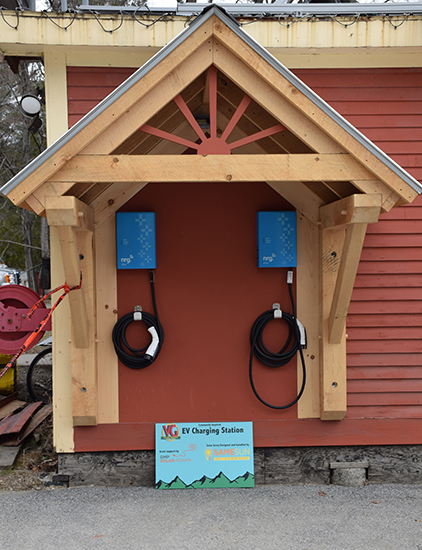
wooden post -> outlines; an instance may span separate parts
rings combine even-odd
[[[347,406],[346,367],[346,319],[368,223],[377,222],[381,209],[381,195],[354,195],[320,208],[320,213],[321,301],[321,340],[320,347],[321,355],[320,416],[321,420],[340,420],[345,417]]]
[[[96,315],[93,222],[93,209],[72,196],[46,197],[46,213],[49,223],[57,229],[60,245],[65,282],[71,287],[79,286],[82,277],[82,288],[69,293],[68,300],[70,309],[71,327],[71,368],[72,390],[72,416],[74,425],[97,425],[97,375],[96,352]]]

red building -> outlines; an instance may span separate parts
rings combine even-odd
[[[300,68],[289,71],[215,6],[211,8],[141,68],[66,66],[68,132],[2,190],[16,203],[46,215],[52,228],[52,248],[56,255],[57,278],[77,284],[82,269],[83,289],[69,296],[69,314],[63,310],[56,322],[62,333],[56,337],[56,439],[62,441],[60,471],[79,483],[92,481],[93,453],[128,473],[127,482],[151,482],[155,423],[171,421],[190,422],[253,421],[257,481],[330,479],[329,461],[369,462],[368,477],[373,480],[396,480],[396,474],[381,474],[386,462],[390,469],[402,468],[401,480],[417,481],[421,457],[422,375],[420,334],[420,201],[422,73],[422,67]],[[275,302],[291,312],[285,269],[259,269],[256,265],[256,211],[297,211],[298,259],[294,283],[299,319],[307,329],[306,365],[308,382],[299,403],[280,411],[262,405],[253,394],[248,381],[249,335],[254,320]],[[165,340],[159,358],[148,369],[134,370],[117,361],[110,336],[116,321],[139,304],[149,313],[154,311],[148,270],[116,270],[115,212],[155,212],[157,245],[156,294]],[[278,405],[292,402],[303,384],[299,360],[276,372],[253,361],[255,382],[265,400]],[[265,331],[270,347],[276,347],[288,331],[275,322]],[[60,410],[65,411],[72,390],[72,422],[60,420]],[[208,116],[209,128],[202,136],[194,122]],[[128,451],[137,468],[123,466]],[[136,338],[133,326],[128,337]]]

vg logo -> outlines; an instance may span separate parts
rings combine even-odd
[[[178,439],[180,439],[180,430],[177,425],[173,423],[170,423],[162,426],[161,439],[167,440],[168,441],[172,441]]]

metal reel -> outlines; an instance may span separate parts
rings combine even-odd
[[[28,337],[38,326],[41,320],[45,318],[47,314],[47,307],[42,302],[33,315],[31,319],[27,319],[29,311],[32,307],[40,298],[38,294],[25,286],[8,284],[0,286],[0,353],[9,354],[14,354],[18,352]],[[43,331],[38,334],[31,347],[37,344],[45,332]],[[46,325],[45,330],[50,330]]]

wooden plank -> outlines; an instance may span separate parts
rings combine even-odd
[[[185,156],[157,155],[137,156],[79,155],[71,160],[54,176],[56,181],[103,182],[134,182],[138,181],[157,182],[179,182],[190,181],[213,182],[229,181],[238,182],[265,181],[333,181],[347,179],[368,179],[368,172],[350,156],[346,154],[299,154],[297,155],[193,155]]]
[[[47,217],[49,225],[58,226],[69,226],[90,231],[93,231],[93,224],[94,212],[92,208],[75,197],[73,196],[54,196],[48,197],[47,195],[45,205]]]
[[[346,414],[346,340],[344,330],[339,343],[333,343],[329,342],[330,324],[330,315],[332,306],[334,290],[336,286],[337,277],[341,262],[341,258],[345,237],[345,230],[320,230],[322,267],[322,299],[320,303],[322,322],[321,345],[321,365],[320,373],[321,377],[320,388],[320,420],[342,420]]]
[[[392,287],[391,281],[387,281],[391,284],[381,288],[377,286],[356,288],[356,283],[353,291],[352,298],[353,301],[366,301],[370,302],[375,301],[388,302],[392,297],[392,288],[400,289],[399,293],[405,294],[405,300],[410,301],[415,301],[417,302],[422,300],[422,288],[416,286],[411,289],[406,288],[406,286],[401,286],[402,282],[395,287]]]
[[[371,101],[361,97],[360,100],[356,97],[359,93],[364,93],[362,89],[355,91],[356,99],[350,101],[344,100],[333,100],[328,103],[343,116],[352,115],[380,114],[378,113],[386,114],[403,115],[422,114],[422,107],[421,102],[413,101],[387,101],[383,100],[375,101]],[[316,93],[318,93],[315,88],[313,88]],[[343,90],[339,93],[342,94]]]
[[[385,234],[398,233],[403,234],[407,234],[422,233],[422,219],[416,220],[411,219],[397,220],[393,223],[389,220],[385,220],[381,219],[376,226],[369,227],[369,233]]]
[[[113,71],[108,67],[81,67],[67,66],[67,80],[68,86],[73,92],[77,91],[79,87],[86,88],[87,82],[87,73],[93,77],[99,89],[111,87],[111,91],[121,84],[132,74],[137,70],[137,67],[113,67]]]
[[[18,396],[18,392],[14,392],[6,396],[0,396],[0,410],[1,412],[1,408],[12,401],[16,400]]]
[[[60,242],[61,251],[66,283],[71,287],[77,287],[80,283],[81,270],[80,259],[80,255],[75,228],[68,226],[57,226]],[[72,328],[72,339],[74,347],[87,348],[89,344],[87,315],[84,295],[85,281],[83,281],[83,288],[71,291],[68,296],[71,314]],[[85,231],[82,233],[91,233]]]
[[[382,146],[382,143],[386,141],[388,142],[393,141],[402,141],[407,142],[416,141],[414,142],[420,141],[422,133],[422,129],[403,129],[399,127],[397,128],[390,128],[387,133],[386,129],[372,128],[368,128],[363,131],[364,135],[373,142]]]
[[[379,274],[358,274],[356,278],[355,285],[355,289],[364,288],[385,288],[390,287],[391,289],[389,296],[390,301],[400,299],[400,296],[406,299],[411,299],[410,294],[414,292],[415,287],[421,287],[421,280],[419,274],[410,273],[394,274],[383,273]],[[403,290],[397,291],[398,288]]]
[[[358,273],[364,275],[377,273],[382,274],[420,274],[422,271],[422,261],[411,261],[409,257],[409,260],[397,261],[383,261],[361,262]],[[411,249],[405,249],[411,253]]]
[[[401,340],[403,343],[407,340],[415,340],[419,338],[421,333],[421,326],[399,326],[386,327],[348,327],[348,336],[350,341],[355,340],[363,341],[364,340],[372,340],[380,339]]]
[[[311,419],[301,422],[296,419],[284,420],[260,420],[254,421],[254,447],[273,447],[278,446],[282,443],[284,447],[317,446],[326,445],[333,446],[356,445],[422,445],[422,419],[392,418],[372,418],[350,419],[346,418],[343,422],[333,423],[321,422],[317,419]],[[95,427],[75,428],[75,452],[124,451],[155,448],[154,423],[140,423],[102,424]]]
[[[173,89],[168,92],[176,95],[193,80],[196,65],[201,66],[200,58],[197,64],[193,64],[188,61],[196,50],[210,39],[212,28],[211,21],[205,23],[198,32],[191,35],[176,49],[167,55],[164,61],[150,70],[142,79],[134,84],[123,97],[121,97],[100,114],[86,127],[80,130],[74,138],[68,142],[56,153],[25,179],[22,183],[9,193],[9,197],[15,204],[19,204],[45,181],[51,179],[52,175],[64,165],[68,159],[75,155],[93,141],[126,112],[142,98],[157,86],[161,81],[166,80],[166,87],[169,80],[168,75],[170,70],[173,74]],[[136,119],[138,123],[142,124],[142,119],[149,116],[148,106],[144,104],[141,119]],[[186,61],[185,71],[175,74],[178,66]],[[162,104],[168,103],[169,98],[161,97]],[[206,52],[202,52],[204,58],[208,59]],[[157,104],[156,109],[161,107]]]
[[[369,406],[380,405],[386,407],[392,405],[400,406],[407,405],[422,405],[422,392],[414,393],[405,393],[393,392],[391,393],[368,393],[348,394],[348,402],[350,406]]]
[[[44,406],[34,414],[23,431],[11,437],[9,436],[8,440],[3,442],[2,445],[7,446],[15,446],[26,439],[52,412],[52,405],[49,404]]]
[[[95,267],[93,233],[81,230],[77,235],[77,246],[83,257],[81,264],[83,279],[83,293],[85,309],[85,321],[86,327],[85,332],[86,344],[83,349],[77,342],[73,343],[74,336],[72,337],[71,356],[72,386],[72,416],[74,425],[96,425],[98,420],[97,402],[98,398],[97,377],[97,353],[96,330],[96,296]],[[77,314],[77,320],[82,312]]]
[[[111,214],[95,231],[95,244],[96,297],[97,311],[96,315],[98,344],[97,349],[98,395],[98,423],[104,423],[119,422],[119,390],[118,359],[110,336],[117,319],[117,280],[115,234],[115,217]]]
[[[324,89],[340,88],[344,88],[356,94],[364,93],[368,90],[375,90],[380,93],[387,90],[389,91],[400,90],[400,86],[412,87],[417,88],[420,86],[421,76],[420,68],[400,68],[383,67],[381,68],[348,68],[294,69],[293,72],[306,82],[310,86],[314,87],[318,86]],[[419,98],[422,100],[421,91],[417,89]],[[387,93],[385,98],[390,98]]]
[[[379,380],[383,381],[388,380],[406,380],[413,379],[422,380],[422,367],[420,366],[420,355],[418,358],[419,364],[415,366],[404,367],[398,363],[397,366],[375,366],[371,367],[367,366],[357,367],[350,367],[350,363],[348,362],[347,376],[348,382],[357,380],[361,381],[372,380]]]
[[[5,418],[14,412],[22,408],[26,405],[26,402],[17,400],[14,400],[2,406],[0,410],[0,420],[4,419]]]
[[[320,208],[320,219],[322,229],[335,227],[339,227],[350,224],[364,223],[365,224],[377,222],[381,211],[381,196],[377,194],[375,195],[361,195],[355,194]]]
[[[341,255],[341,259],[333,294],[331,307],[328,324],[328,339],[331,344],[340,344],[344,334],[347,314],[353,290],[361,252],[366,231],[367,224],[362,223],[350,224],[346,229],[343,249]]]
[[[402,406],[382,405],[369,405],[367,406],[349,406],[348,413],[348,418],[353,419],[381,419],[386,418],[391,419],[395,419],[406,422],[406,419],[420,419],[422,416],[422,407],[409,405]]]
[[[306,371],[306,384],[304,392],[297,406],[298,418],[319,418],[320,412],[320,348],[319,333],[320,321],[319,316],[320,306],[319,302],[320,296],[320,280],[318,252],[319,248],[319,230],[311,221],[302,215],[297,215],[297,244],[298,262],[296,291],[297,295],[297,314],[298,318],[306,328],[307,334],[307,349],[303,351],[305,357]],[[299,364],[300,358],[298,357],[297,371],[298,375],[298,392],[301,387],[302,381],[302,370]]]
[[[67,91],[66,68],[66,52],[64,48],[54,48],[45,50],[43,56],[45,71],[45,83],[46,117],[47,145],[49,146],[62,136],[68,130],[67,109]]]
[[[401,246],[405,248],[418,246],[418,243],[420,243],[420,234],[413,232],[415,233],[401,234],[396,234],[392,233],[388,234],[383,234],[367,233],[366,241],[364,246],[371,248],[380,247],[397,247]]]
[[[410,114],[385,114],[383,113],[375,114],[369,113],[371,114],[348,114],[346,117],[348,121],[356,127],[361,129],[368,128],[390,128],[394,127],[409,128],[418,128],[422,127],[422,115],[414,113]]]
[[[421,357],[419,353],[409,353],[405,352],[393,353],[384,353],[383,352],[376,354],[371,354],[349,353],[348,356],[348,370],[356,366],[360,368],[368,368],[369,370],[373,367],[379,368],[384,367],[390,372],[394,373],[394,368],[396,367],[403,368],[405,371],[406,366],[415,367],[422,367],[421,361]]]
[[[375,354],[392,353],[397,354],[403,352],[403,340],[392,340],[386,339],[384,340],[352,340],[347,342],[347,349],[348,353],[354,354],[358,353],[363,354]],[[406,340],[406,353],[413,354],[415,353],[420,354],[422,353],[422,343],[420,339]]]
[[[36,402],[26,406],[22,411],[14,415],[8,419],[7,425],[2,425],[0,428],[0,435],[4,436],[12,434],[16,434],[20,432],[29,420],[38,409],[42,406],[42,402]]]
[[[365,243],[365,246],[362,252],[361,261],[362,264],[369,262],[373,263],[377,262],[380,266],[381,263],[398,262],[412,263],[412,261],[416,261],[421,259],[420,249],[416,247],[412,248],[412,247],[370,248]]]
[[[404,184],[403,180],[382,162],[373,155],[330,117],[321,110],[309,99],[299,91],[269,64],[262,62],[262,58],[255,53],[247,44],[225,26],[219,25],[218,38],[228,49],[219,46],[214,55],[214,64],[228,75],[244,90],[248,92],[248,84],[244,78],[240,79],[238,74],[234,77],[233,65],[241,63],[243,67],[247,66],[261,79],[273,87],[296,108],[297,112],[302,113],[328,136],[351,153],[374,173],[376,177],[386,184],[407,202],[411,202],[418,194],[413,188]],[[268,105],[267,110],[290,129],[294,131],[293,127],[286,123],[282,117],[276,116],[274,106]],[[266,95],[263,89],[260,94],[247,92],[255,98],[260,98],[261,106]],[[227,52],[229,49],[233,59],[228,60]],[[308,121],[309,134],[311,131],[311,125]],[[247,71],[243,68],[244,77]]]
[[[407,313],[391,315],[386,315],[385,313],[358,315],[352,315],[348,314],[347,322],[347,326],[351,328],[356,327],[422,327],[422,313],[420,312],[416,314]],[[349,338],[351,335],[349,331]]]
[[[391,315],[402,314],[420,314],[421,312],[420,304],[406,297],[404,300],[398,300],[388,301],[381,303],[377,301],[355,301],[352,299],[349,309],[348,319],[352,319],[354,315],[369,314]]]
[[[422,378],[418,379],[412,379],[376,380],[367,379],[363,380],[348,380],[348,394],[380,393],[422,393]]]

